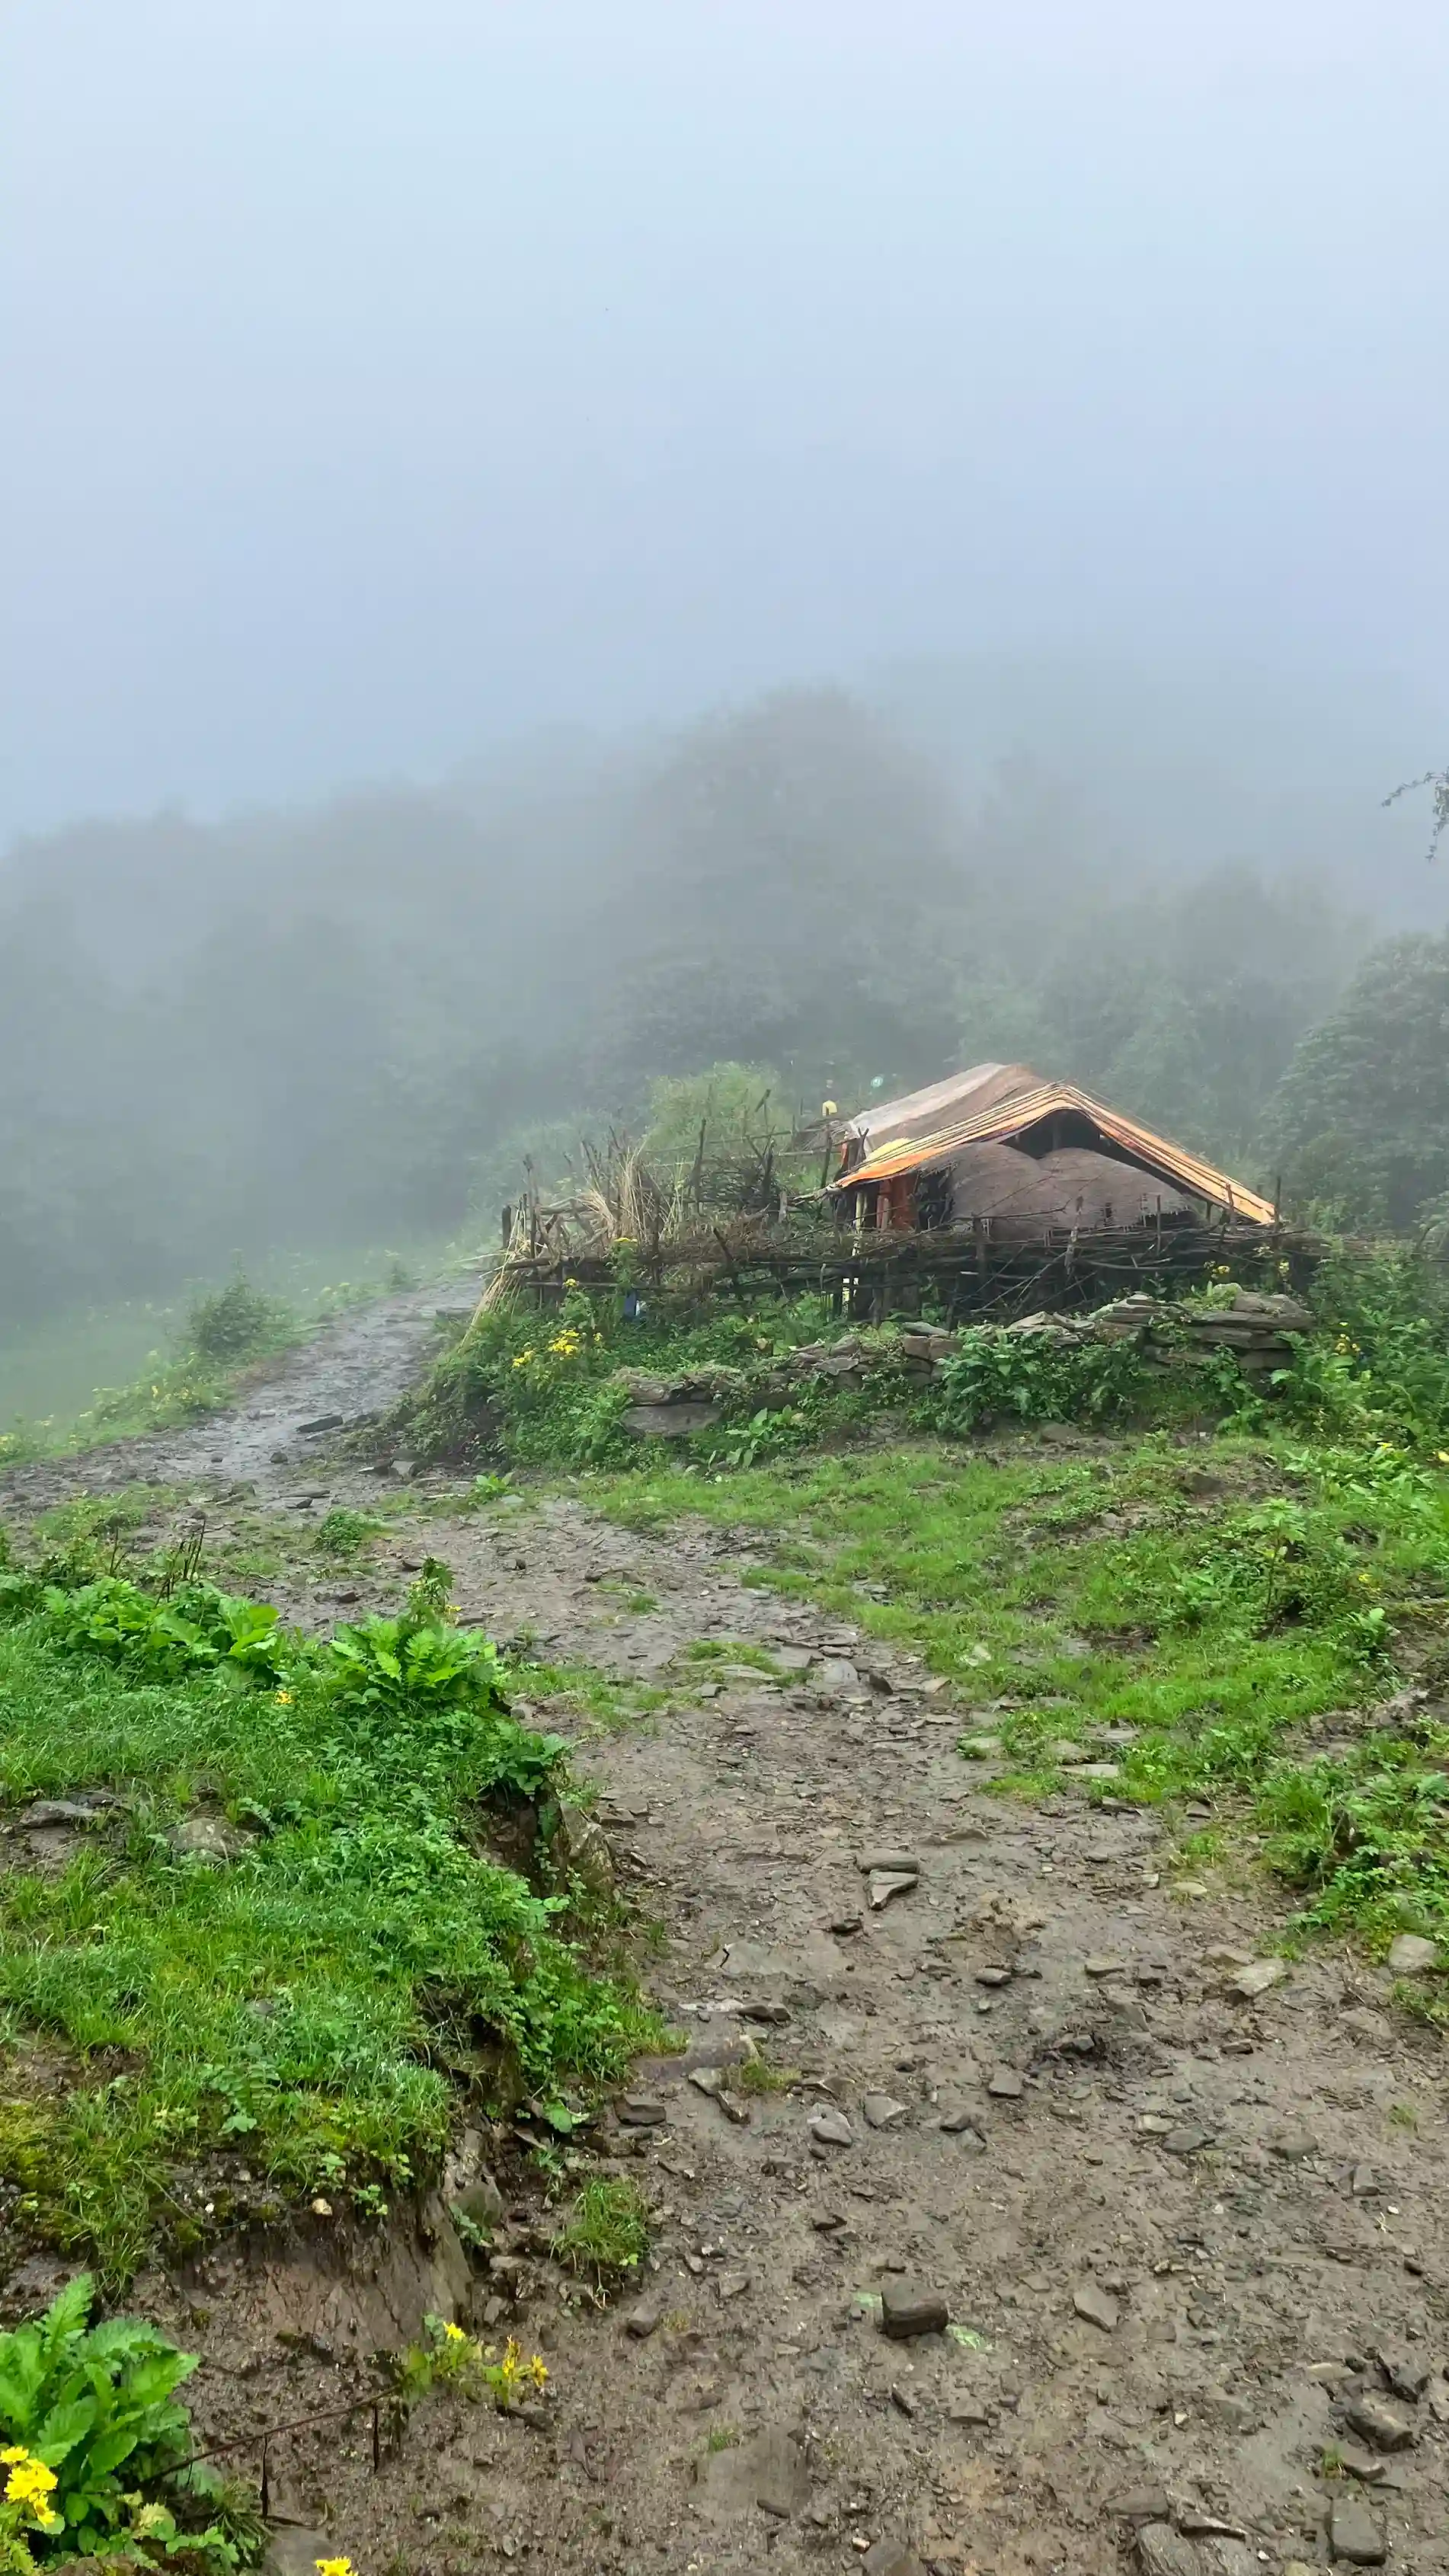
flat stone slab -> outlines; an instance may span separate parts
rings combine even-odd
[[[1255,2000],[1288,1975],[1287,1962],[1279,1957],[1251,1961],[1225,1979],[1228,1991],[1243,2000]]]
[[[1073,2291],[1073,2306],[1076,2316],[1106,2332],[1112,2332],[1117,2326],[1120,2313],[1117,2300],[1094,2282],[1086,2282]]]
[[[1406,1932],[1395,1939],[1388,1953],[1387,1966],[1396,1975],[1411,1977],[1429,1973],[1439,1965],[1439,1947],[1434,1941]]]
[[[916,1872],[892,1871],[877,1871],[872,1873],[868,1881],[868,1899],[871,1910],[881,1911],[897,1896],[908,1892],[919,1884]]]
[[[1387,2558],[1387,2544],[1377,2517],[1366,2507],[1352,2498],[1333,2503],[1330,2519],[1330,2545],[1334,2556],[1354,2565],[1381,2566]]]
[[[634,1438],[681,1439],[715,1427],[721,1419],[721,1407],[710,1403],[677,1402],[673,1403],[637,1404],[627,1408],[620,1418],[621,1427]]]

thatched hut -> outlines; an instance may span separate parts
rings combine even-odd
[[[1028,1067],[990,1063],[863,1113],[844,1130],[840,1170],[831,1187],[843,1220],[859,1229],[919,1231],[986,1228],[997,1240],[1024,1242],[1054,1234],[1192,1226],[1220,1217],[1252,1226],[1271,1226],[1276,1212],[1268,1200],[1197,1156],[1066,1083],[1045,1082]]]

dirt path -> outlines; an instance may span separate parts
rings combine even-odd
[[[420,1373],[439,1313],[471,1310],[480,1282],[467,1278],[442,1289],[436,1284],[368,1306],[327,1328],[262,1373],[234,1409],[184,1429],[121,1441],[80,1456],[12,1469],[0,1479],[0,1500],[25,1509],[41,1509],[78,1493],[107,1491],[133,1481],[178,1484],[194,1479],[247,1481],[263,1498],[287,1490],[320,1452],[300,1430],[303,1423],[351,1421],[361,1414],[382,1412],[402,1395]]]
[[[507,2559],[554,2571],[913,2570],[1223,2576],[1377,2558],[1420,2576],[1449,2568],[1445,2531],[1449,2282],[1441,2048],[1390,2006],[1382,1973],[1319,1951],[1251,1999],[1232,1990],[1243,1964],[1269,1956],[1279,1920],[1266,1885],[1184,1878],[1151,1819],[1074,1794],[1029,1810],[994,1799],[955,1748],[961,1713],[912,1660],[748,1581],[761,1552],[700,1525],[645,1539],[560,1499],[400,1527],[348,1594],[391,1606],[425,1548],[453,1566],[462,1609],[494,1629],[668,1692],[652,1717],[579,1743],[623,1885],[661,1929],[650,1985],[689,2051],[641,2069],[600,2133],[606,2170],[635,2177],[656,2210],[656,2248],[639,2291],[593,2314],[544,2257],[538,2198],[519,2197],[498,2231],[481,2321],[546,2353],[550,2401],[516,2422],[442,2400],[418,2410],[396,2460],[374,2479],[363,2439],[323,2429],[289,2456],[297,2525],[278,2553],[308,2575],[321,2528],[366,2576],[390,2567],[454,2576]],[[364,2384],[369,2292],[332,2281],[305,2331],[244,2259],[149,2289],[203,2351],[202,2417],[235,2426],[337,2402]],[[233,1475],[319,1387],[299,1374],[197,1462]],[[777,1684],[725,1654],[701,1689],[698,1641],[770,1650]],[[899,2340],[883,2331],[884,2303],[932,2329]],[[740,2070],[751,2050],[786,2080],[773,2091]],[[398,1347],[421,1327],[416,1302],[397,1301]],[[288,1609],[314,1616],[315,1591],[278,1586]],[[1325,2478],[1325,2452],[1356,2464]]]

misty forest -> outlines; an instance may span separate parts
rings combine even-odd
[[[1280,852],[1261,796],[1185,812],[1197,782],[1119,774],[1075,779],[1047,729],[974,776],[957,755],[950,700],[885,704],[838,688],[798,687],[641,742],[551,737],[435,788],[375,787],[318,807],[202,824],[179,812],[75,827],[18,843],[0,875],[0,1308],[10,1328],[82,1304],[164,1293],[288,1246],[492,1235],[529,1154],[562,1164],[580,1135],[647,1130],[650,1083],[728,1061],[763,1068],[783,1121],[929,1082],[962,1062],[1018,1059],[1089,1088],[1325,1221],[1357,1232],[1422,1225],[1449,1191],[1449,954],[1438,925],[1438,881],[1399,862],[1394,920],[1367,859],[1379,817],[1360,775],[1361,814],[1332,810],[1335,867],[1311,866],[1301,814]]]

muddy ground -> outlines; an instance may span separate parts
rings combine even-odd
[[[1234,1991],[1244,1964],[1272,1956],[1284,1909],[1266,1881],[1183,1876],[1159,1818],[1090,1803],[1089,1787],[1032,1809],[999,1801],[955,1749],[962,1707],[909,1658],[746,1580],[766,1551],[700,1525],[643,1539],[556,1495],[455,1515],[434,1478],[361,1573],[301,1580],[297,1527],[379,1488],[295,1426],[384,1404],[424,1349],[434,1293],[349,1322],[221,1425],[8,1479],[9,1510],[139,1475],[209,1493],[220,1543],[232,1514],[276,1527],[290,1570],[266,1591],[304,1619],[395,1604],[424,1551],[446,1559],[469,1617],[668,1695],[651,1715],[579,1742],[622,1888],[658,1929],[647,1982],[689,2050],[639,2070],[596,2137],[605,2169],[634,2176],[656,2209],[655,2251],[641,2284],[599,2311],[546,2258],[547,2214],[522,2161],[499,2163],[507,2208],[489,2267],[467,2265],[440,2204],[381,2249],[325,2220],[286,2246],[238,2248],[137,2291],[203,2355],[196,2414],[216,2439],[344,2402],[377,2381],[371,2359],[434,2305],[545,2354],[548,2398],[514,2420],[442,2397],[421,2406],[374,2476],[366,2417],[275,2443],[280,2565],[345,2551],[359,2570],[465,2571],[507,2559],[553,2570],[910,2570],[1219,2576],[1333,2563],[1448,2571],[1449,2271],[1441,2045],[1390,2005],[1386,1976],[1351,1953],[1317,1950],[1253,1998]],[[771,1649],[778,1683],[726,1658],[704,1686],[684,1650],[703,1639]],[[740,2072],[751,2051],[785,2082]]]

